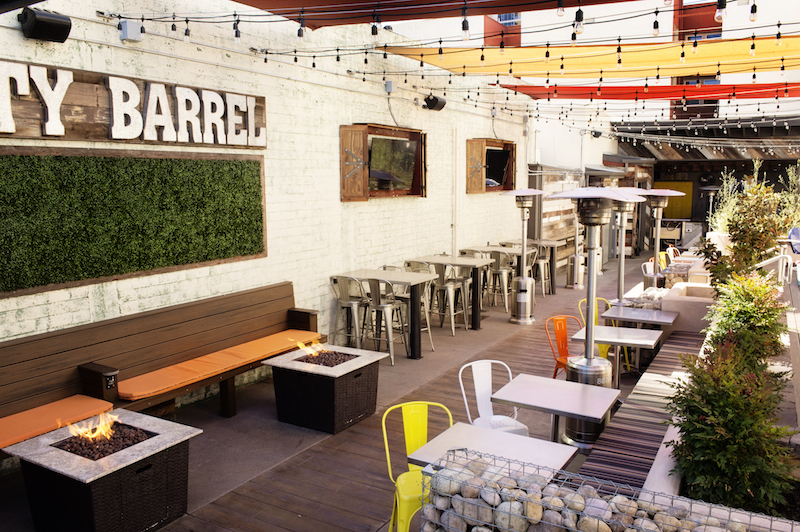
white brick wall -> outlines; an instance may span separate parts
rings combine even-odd
[[[249,10],[240,4],[220,2],[169,2],[100,0],[90,3],[73,0],[49,0],[47,8],[73,17],[73,30],[66,44],[33,41],[22,38],[15,12],[0,14],[0,46],[5,60],[105,73],[267,97],[267,147],[264,151],[267,257],[34,294],[0,299],[0,338],[9,339],[139,312],[286,280],[294,282],[297,306],[322,310],[321,329],[326,332],[332,297],[328,283],[330,275],[361,267],[377,267],[427,253],[456,252],[463,246],[520,237],[520,216],[513,199],[496,194],[465,195],[465,149],[467,138],[495,137],[518,143],[518,182],[526,187],[527,151],[521,116],[500,112],[493,125],[489,110],[459,100],[455,92],[448,92],[446,109],[438,113],[413,106],[414,97],[422,99],[432,88],[454,90],[462,83],[474,88],[476,81],[453,76],[453,85],[447,85],[448,76],[410,76],[408,85],[397,75],[390,105],[399,125],[426,131],[428,140],[428,197],[386,198],[350,203],[340,202],[339,125],[363,122],[394,125],[380,75],[362,83],[361,75],[347,75],[347,69],[363,70],[363,53],[343,57],[340,64],[333,57],[317,58],[317,70],[310,69],[311,60],[264,59],[248,52],[250,46],[277,50],[295,47],[296,23],[243,24],[243,43],[236,47],[229,24],[191,26],[193,43],[169,37],[169,23],[149,23],[142,43],[121,43],[114,22],[97,18],[95,11],[130,14],[228,12]],[[310,31],[305,46],[334,48],[369,42],[368,25]],[[413,61],[391,56],[370,55],[370,68],[391,70],[415,68]],[[170,147],[103,143],[70,143],[69,147],[165,150]],[[64,145],[56,139],[42,142],[0,138],[0,145]],[[563,166],[575,166],[573,157],[552,155],[564,149],[550,145],[544,159],[565,159]],[[206,148],[217,153],[232,151],[224,148]],[[186,26],[178,17],[179,32]]]

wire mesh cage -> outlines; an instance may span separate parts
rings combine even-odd
[[[423,469],[423,497],[421,515],[421,532],[457,531],[462,532],[563,532],[567,530],[582,532],[800,532],[800,522],[753,513],[677,496],[649,491],[578,474],[464,449],[451,450],[430,467]]]

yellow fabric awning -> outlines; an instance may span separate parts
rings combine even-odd
[[[599,78],[601,69],[603,78],[625,78],[703,76],[715,75],[719,69],[723,73],[746,73],[772,71],[780,70],[782,62],[786,70],[800,69],[800,36],[786,36],[778,46],[774,37],[765,37],[750,39],[698,41],[697,53],[693,53],[692,41],[657,43],[621,44],[621,68],[617,68],[617,44],[557,47],[549,46],[550,62],[545,62],[546,46],[506,48],[502,55],[499,48],[444,48],[441,60],[437,48],[423,47],[388,47],[386,51],[447,70],[455,74],[470,74],[550,78],[554,84],[562,74],[562,56],[564,65],[563,78]],[[755,55],[750,56],[750,48],[755,43]],[[685,62],[680,61],[683,50]]]

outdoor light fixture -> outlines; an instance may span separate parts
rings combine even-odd
[[[462,25],[462,40],[466,41],[470,39],[469,23],[467,17],[467,13],[466,0],[465,1],[465,5],[462,9],[462,18],[463,16]]]
[[[522,229],[522,253],[520,257],[518,275],[512,281],[512,291],[514,304],[509,322],[521,325],[532,324],[535,320],[533,316],[533,299],[535,288],[535,280],[526,276],[527,242],[527,229],[530,211],[534,204],[535,196],[543,194],[542,190],[531,188],[527,189],[518,189],[505,192],[501,195],[515,195],[516,206],[521,209]]]
[[[658,13],[658,9],[655,10],[655,15],[656,19],[654,20],[653,27],[653,36],[658,36],[660,32],[659,27],[659,23],[657,19]]]
[[[714,20],[717,22],[722,22],[724,18],[727,16],[726,7],[727,0],[717,0],[717,8],[714,15]]]
[[[565,12],[564,7],[563,0],[558,0],[557,5],[557,15],[560,16],[564,16]]]
[[[575,33],[579,34],[583,33],[584,29],[584,14],[581,8],[579,7],[575,15],[575,20],[574,25]]]
[[[614,188],[594,187],[584,187],[548,195],[548,199],[572,199],[577,205],[578,220],[586,227],[587,241],[588,273],[584,356],[570,357],[567,362],[566,377],[568,381],[605,387],[612,387],[613,375],[612,364],[606,359],[594,356],[595,332],[595,322],[597,318],[596,293],[596,282],[601,226],[610,223],[612,210],[614,202],[631,203],[644,202],[644,197],[626,193]],[[580,447],[582,441],[584,447],[590,446],[602,429],[603,425],[569,418],[566,423],[565,438],[571,443]]]
[[[755,22],[757,19],[757,6],[754,1],[754,3],[751,7],[749,18],[750,22]]]
[[[16,16],[21,25],[23,34],[26,38],[54,42],[62,43],[66,41],[71,30],[71,19],[67,16],[55,12],[26,7]]]

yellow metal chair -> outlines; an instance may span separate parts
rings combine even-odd
[[[395,479],[393,474],[386,425],[387,416],[395,409],[402,409],[404,431],[407,456],[428,442],[428,407],[438,407],[446,412],[451,427],[453,423],[452,413],[443,404],[433,402],[415,401],[395,405],[386,410],[382,419],[382,427],[389,475],[396,487],[392,514],[388,531],[393,532],[396,523],[398,532],[408,532],[412,516],[422,507],[423,492],[421,467],[412,464],[408,464],[409,471],[401,474]]]
[[[595,300],[595,325],[599,325],[599,317],[601,313],[599,310],[598,305],[599,301],[605,302],[605,307],[604,311],[611,308],[611,303],[604,298],[598,297]],[[585,298],[579,301],[579,310],[584,327],[586,326],[586,318],[584,312],[587,300]],[[600,357],[607,358],[610,347],[608,344],[597,344]],[[625,360],[628,371],[631,369],[629,361],[627,346],[620,349],[624,351]],[[616,320],[611,320],[612,326],[617,327]]]

